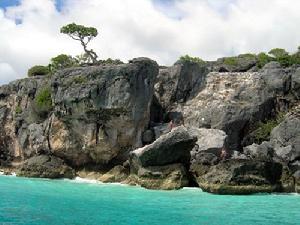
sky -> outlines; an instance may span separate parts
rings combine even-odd
[[[47,65],[52,57],[62,53],[75,56],[82,53],[81,44],[58,32],[63,25],[73,22],[98,28],[99,35],[90,43],[90,47],[96,51],[100,59],[111,58],[120,59],[126,62],[135,57],[150,57],[162,65],[171,65],[182,55],[188,54],[199,57],[205,60],[213,60],[219,57],[251,52],[256,53],[263,51],[267,52],[271,49],[277,47],[284,48],[291,52],[296,50],[300,43],[300,0],[0,0],[0,84],[4,84],[16,79],[26,77],[28,68],[36,64]]]

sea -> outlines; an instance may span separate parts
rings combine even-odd
[[[300,195],[294,194],[261,194],[245,196],[221,195],[215,195],[203,192],[200,188],[185,188],[180,190],[168,191],[147,190],[143,188],[117,184],[105,184],[90,180],[86,180],[78,178],[74,180],[66,180],[32,179],[0,175],[0,225],[257,225],[300,225]]]

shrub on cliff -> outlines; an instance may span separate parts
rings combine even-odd
[[[275,48],[271,50],[270,49],[269,54],[274,57],[276,61],[280,63],[283,67],[287,67],[292,65],[294,64],[293,59],[293,57],[284,49],[279,48]]]
[[[41,89],[40,89],[35,97],[34,101],[35,105],[35,109],[36,113],[40,116],[44,116],[48,115],[48,114],[52,109],[52,104],[51,91],[50,87],[45,87]]]
[[[53,72],[55,72],[55,71],[71,67],[76,65],[76,61],[75,60],[72,56],[64,54],[61,54],[57,56],[52,58],[51,61],[50,65],[52,73]]]
[[[257,57],[258,61],[257,66],[260,68],[264,67],[266,64],[274,60],[274,58],[270,57],[270,56],[263,52],[262,52],[258,54]]]
[[[37,66],[34,66],[28,70],[28,76],[30,77],[37,76],[41,76],[49,74],[50,72],[49,68],[45,66],[39,65],[35,65]]]
[[[254,132],[255,142],[257,143],[261,143],[264,141],[268,141],[270,136],[271,131],[283,121],[284,115],[285,114],[279,113],[276,117],[276,118],[268,120],[265,122],[259,122],[257,128]]]
[[[198,57],[192,57],[188,55],[183,55],[185,56],[181,56],[179,60],[178,59],[177,63],[179,62],[180,64],[180,62],[184,63],[186,62],[191,63],[204,64],[205,62],[205,61]]]

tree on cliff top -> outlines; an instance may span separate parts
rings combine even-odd
[[[93,63],[97,63],[97,55],[93,50],[93,49],[88,50],[87,47],[88,43],[95,37],[98,35],[98,32],[96,28],[92,27],[86,27],[82,25],[78,25],[74,23],[71,23],[61,28],[60,32],[66,34],[71,37],[71,38],[80,42],[83,47],[85,52],[91,59]]]

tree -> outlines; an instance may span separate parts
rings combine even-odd
[[[97,54],[92,50],[94,49],[88,50],[87,47],[88,43],[95,37],[98,35],[98,32],[96,28],[92,27],[86,27],[82,25],[78,25],[74,23],[71,23],[61,28],[60,32],[66,34],[75,40],[80,41],[80,42],[83,47],[85,52],[91,59],[93,63],[97,63]]]

